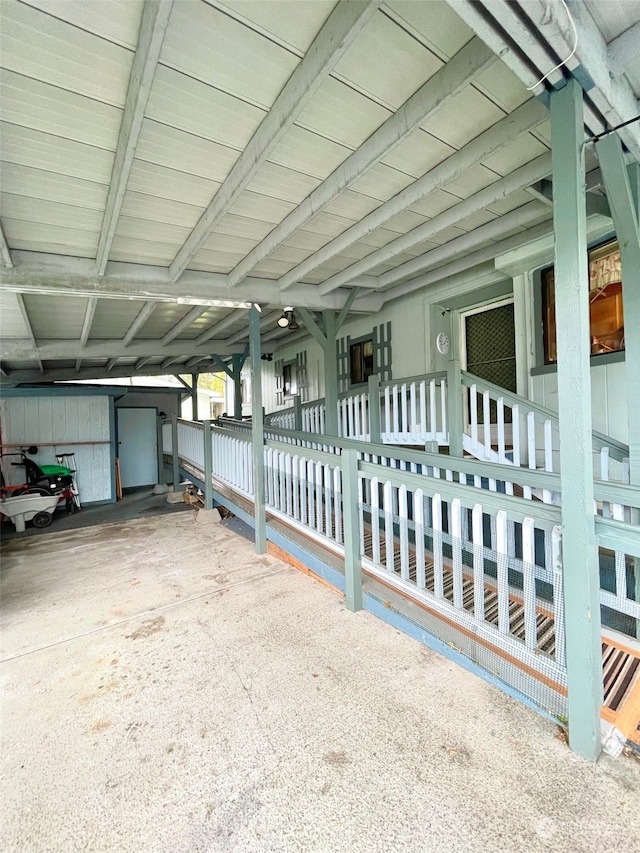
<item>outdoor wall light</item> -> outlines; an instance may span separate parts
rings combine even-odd
[[[277,322],[279,327],[283,328],[288,328],[293,331],[299,330],[299,325],[295,317],[294,311],[293,307],[285,307],[281,316]]]

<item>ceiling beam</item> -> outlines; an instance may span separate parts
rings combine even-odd
[[[567,57],[565,69],[576,77],[586,93],[585,104],[591,104],[609,127],[614,127],[638,115],[638,101],[626,77],[616,76],[612,70],[607,45],[601,31],[589,12],[585,3],[570,3],[569,9],[577,38],[567,16],[567,6],[559,3],[551,4],[545,0],[492,0],[501,7],[500,26],[511,34],[504,17],[506,8],[520,7],[521,14],[531,22],[530,29],[534,38],[550,47],[559,58]],[[637,160],[640,161],[640,126],[637,122],[619,130],[619,135]],[[587,124],[593,132],[598,132],[587,117]]]
[[[406,251],[416,245],[430,239],[469,216],[480,211],[537,181],[551,173],[551,153],[542,156],[509,174],[419,226],[383,246],[325,281],[319,288],[321,294],[327,294],[339,287],[352,281],[352,279]]]
[[[148,363],[151,359],[151,357],[145,357],[143,358],[138,360],[133,368],[137,371],[138,371]]]
[[[13,267],[13,263],[11,253],[5,236],[3,227],[0,221],[0,258],[4,267],[9,268]]]
[[[242,280],[250,271],[294,233],[341,194],[355,181],[362,176],[430,117],[447,104],[480,73],[496,61],[495,55],[477,38],[473,38],[422,86],[321,184],[256,246],[228,275],[232,286]]]
[[[108,374],[113,368],[116,364],[118,360],[118,358],[111,358],[108,362],[107,361],[106,370]]]
[[[438,282],[453,275],[457,275],[485,263],[493,261],[496,256],[503,253],[520,247],[535,240],[545,237],[553,233],[553,225],[551,219],[534,227],[527,232],[517,234],[471,253],[459,259],[437,267],[391,289],[384,294],[385,303],[409,294]],[[505,273],[501,271],[496,273],[498,277],[504,279]]]
[[[282,315],[282,311],[279,309],[275,311],[264,313],[260,320],[260,329],[263,329],[272,324]],[[248,341],[249,337],[249,329],[248,324],[246,328],[238,332],[226,339],[227,345],[231,345],[240,341]]]
[[[516,109],[450,156],[427,173],[318,250],[279,279],[278,284],[282,290],[286,290],[317,268],[399,214],[429,195],[462,175],[470,168],[548,118],[548,112],[538,100],[532,99]]]
[[[85,347],[90,333],[91,325],[92,325],[98,301],[96,297],[92,297],[87,300],[87,303],[80,340],[80,345],[81,349]],[[76,362],[75,370],[79,372],[82,360],[80,357]]]
[[[228,344],[225,340],[217,340],[199,346],[190,341],[174,342],[162,348],[158,340],[139,340],[126,347],[122,339],[93,341],[80,352],[77,341],[65,339],[47,340],[35,346],[32,340],[3,338],[0,342],[0,360],[10,361],[22,361],[40,358],[44,360],[67,359],[109,359],[164,356],[171,357],[207,356],[213,351],[225,355],[242,352],[245,345]]]
[[[148,301],[139,312],[126,333],[121,342],[124,347],[126,347],[130,345],[138,332],[147,321],[157,306],[157,303],[153,301]]]
[[[617,77],[621,76],[629,65],[638,60],[640,40],[640,20],[608,44],[608,56],[610,69],[613,76]]]
[[[562,69],[555,69],[558,59],[551,47],[525,24],[526,17],[515,10],[516,2],[497,0],[444,0],[472,30],[506,65],[532,94],[545,97],[549,88],[563,86],[564,76]],[[605,128],[601,117],[590,104],[585,104],[585,120],[590,134],[597,134]]]
[[[21,312],[29,339],[33,348],[37,349],[37,344],[30,318],[27,311],[23,295],[19,292],[16,296],[16,299]],[[44,368],[40,355],[35,355],[33,359],[37,361],[40,373],[44,373]]]
[[[108,260],[141,129],[145,111],[171,12],[173,0],[145,0],[138,37],[138,42],[132,66],[107,199],[98,246],[96,265],[99,275],[103,274]]]
[[[195,306],[192,310],[187,313],[174,327],[167,332],[161,340],[161,344],[164,346],[171,342],[204,313],[208,310],[208,306]]]
[[[166,268],[110,261],[104,276],[97,276],[94,262],[89,259],[33,252],[13,251],[14,268],[8,270],[0,269],[0,290],[28,293],[139,300],[234,308],[249,308],[252,301],[267,306],[299,305],[316,310],[331,309],[340,310],[351,292],[345,288],[322,298],[315,285],[300,285],[286,294],[282,293],[276,280],[249,277],[232,289],[224,274],[190,271],[185,271],[178,284],[169,281]],[[377,295],[359,296],[351,308],[353,313],[376,313],[382,304]]]
[[[494,241],[499,240],[516,228],[527,227],[539,222],[543,218],[551,218],[551,211],[548,206],[538,200],[532,200],[521,207],[508,213],[421,255],[379,276],[377,287],[382,290],[420,274],[426,269],[432,268],[473,249],[489,240]]]
[[[73,368],[55,368],[46,370],[44,376],[35,370],[24,369],[12,371],[7,379],[2,379],[0,383],[2,387],[14,387],[22,383],[49,381],[69,381],[105,379],[128,378],[132,376],[141,375],[137,364],[135,365],[117,366],[108,373],[105,366],[94,366],[88,365],[82,368],[78,375]],[[143,375],[153,376],[167,374],[175,375],[185,372],[186,364],[165,367],[161,364],[154,364],[147,368]],[[204,364],[199,372],[211,372],[210,367]],[[176,392],[180,393],[182,389],[176,388]],[[137,388],[133,387],[130,391],[135,392]],[[141,360],[144,366],[147,360]]]
[[[231,311],[228,315],[210,327],[197,337],[194,342],[197,344],[203,343],[224,331],[230,326],[234,324],[238,321],[240,314],[239,310],[236,309]]]
[[[170,276],[173,281],[177,280],[258,171],[272,151],[299,116],[331,72],[378,9],[381,1],[355,2],[348,0],[337,4],[245,148],[170,266]]]
[[[497,31],[495,19],[485,11],[484,4],[471,0],[444,0],[447,4],[501,60],[523,83],[527,88],[531,88],[532,94],[539,95],[544,92],[546,88],[543,82],[537,83],[541,76],[536,66],[526,56],[521,46],[511,39],[505,40],[504,33]],[[532,49],[536,49],[538,62],[550,69],[554,64],[549,53],[530,39]]]

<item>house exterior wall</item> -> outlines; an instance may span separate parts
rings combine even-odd
[[[553,238],[548,237],[461,274],[450,277],[386,304],[378,314],[351,318],[339,331],[339,336],[361,337],[370,333],[374,325],[391,322],[392,356],[392,375],[395,379],[446,370],[449,359],[460,356],[463,316],[465,311],[511,298],[514,304],[518,394],[557,412],[557,374],[555,366],[542,366],[540,349],[541,327],[536,314],[536,289],[539,285],[538,271],[553,262]],[[623,442],[628,441],[625,370],[624,357],[618,354],[616,361],[595,357],[591,363],[593,428]],[[308,400],[324,397],[323,353],[317,343],[310,336],[283,346],[274,354],[274,362],[263,362],[262,378],[264,407],[267,412],[287,407],[277,403],[275,368],[277,362],[294,360],[298,351],[307,350]],[[598,242],[611,236],[611,221],[600,216],[589,219],[589,241]],[[435,347],[436,336],[443,331],[450,335],[451,352],[445,357]],[[251,414],[248,400],[242,412]]]
[[[34,445],[40,448],[34,460],[39,464],[56,464],[56,453],[75,452],[78,486],[82,503],[112,500],[113,436],[110,397],[105,395],[87,396],[38,396],[4,397],[0,402],[0,419],[3,445],[17,444],[25,446]],[[25,481],[23,469],[11,467],[9,459],[3,459],[3,470],[7,484],[18,484]],[[100,442],[95,444],[79,444],[79,442]]]

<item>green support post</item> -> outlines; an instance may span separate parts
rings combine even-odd
[[[380,381],[378,374],[371,374],[368,379],[369,415],[370,442],[374,444],[382,444],[381,429]]]
[[[178,418],[177,414],[172,414],[172,462],[173,490],[177,492],[179,485],[179,466],[178,443]]]
[[[257,305],[252,305],[250,312],[250,353],[252,388],[252,436],[254,471],[254,509],[255,531],[255,547],[258,554],[267,553],[264,475],[264,428],[262,398],[260,322],[261,313]]]
[[[164,483],[164,464],[163,441],[163,436],[162,432],[163,420],[158,416],[157,421],[156,449],[157,453],[158,477],[158,484]]]
[[[213,509],[212,477],[213,469],[212,451],[211,430],[211,420],[206,418],[203,422],[203,439],[204,461],[204,509]]]
[[[361,501],[359,490],[358,465],[357,451],[353,449],[344,449],[341,456],[342,470],[343,518],[344,531],[345,571],[345,582],[346,604],[348,609],[354,612],[363,609],[363,596],[359,528],[359,505]]]
[[[234,386],[234,417],[237,421],[242,419],[242,397],[241,374],[242,367],[244,363],[244,358],[242,358],[242,363],[240,363],[240,357],[234,354],[232,357],[232,366]]]
[[[324,310],[323,315],[324,332],[326,340],[324,348],[325,413],[325,431],[327,435],[338,436],[338,376],[336,350],[336,313],[331,310]]]
[[[198,387],[199,373],[191,373],[191,380],[192,416],[192,421],[199,421],[198,402]]]
[[[640,486],[640,397],[638,379],[638,367],[640,363],[640,236],[638,198],[638,168],[627,168],[621,142],[614,132],[597,143],[596,147],[621,253],[623,301],[625,323],[624,334],[628,422],[628,436],[631,485]]]
[[[595,762],[601,751],[600,715],[603,698],[598,556],[595,537],[592,456],[592,425],[590,371],[590,336],[586,223],[583,92],[576,80],[571,79],[563,89],[551,92],[551,113],[554,233],[555,241],[555,291],[557,339],[558,388],[563,540],[562,544],[568,700],[569,743],[572,750]]]
[[[616,134],[611,133],[595,145],[600,164],[621,253],[623,300],[625,320],[625,364],[627,403],[630,485],[640,486],[640,394],[638,390],[638,366],[640,362],[640,165],[636,163],[627,166],[620,140]],[[633,557],[635,600],[640,600],[640,558]],[[640,511],[631,509],[631,519],[634,524],[640,522]],[[640,639],[640,618],[635,623],[636,638]]]
[[[302,431],[302,408],[301,399],[300,395],[295,395],[293,399],[294,425],[294,430],[300,432]]]
[[[463,458],[463,438],[464,426],[463,395],[464,391],[462,383],[460,360],[451,358],[447,365],[447,423],[449,435],[449,455],[458,458]]]

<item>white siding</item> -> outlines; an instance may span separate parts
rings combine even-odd
[[[111,442],[109,413],[110,397],[101,395],[97,396],[61,396],[7,397],[0,401],[0,421],[3,445],[11,444],[34,445],[39,446],[39,452],[33,459],[39,464],[56,464],[56,453],[74,452],[78,472],[77,479],[81,502],[88,503],[112,499],[111,444],[74,444],[74,442]],[[7,458],[2,465],[7,483],[18,483],[24,480],[23,469],[13,468]],[[55,446],[40,446],[47,444]]]
[[[591,367],[592,413],[592,421],[593,429],[624,443],[628,443],[627,403],[626,394],[625,366],[624,362],[605,365],[595,365]],[[532,400],[557,412],[558,409],[558,391],[557,372],[531,377]]]

